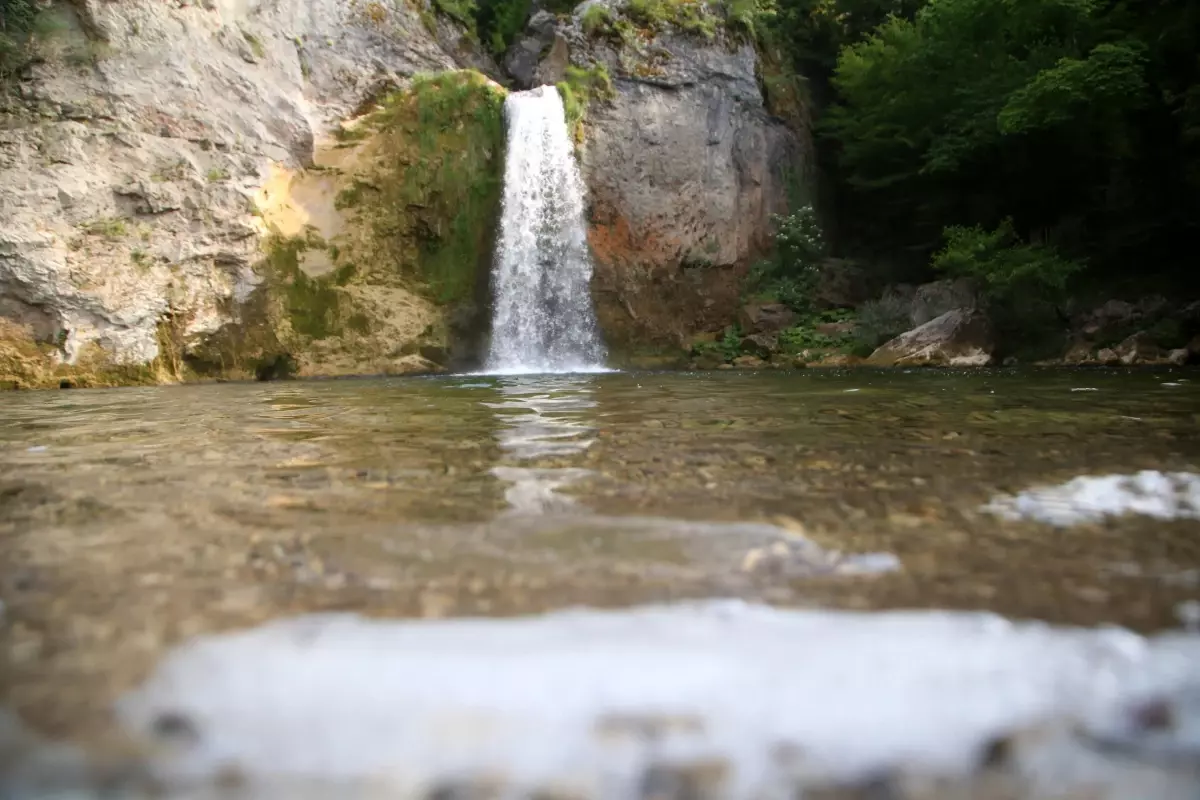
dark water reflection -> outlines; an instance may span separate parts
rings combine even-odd
[[[1000,521],[977,510],[994,494],[1088,474],[1146,469],[1200,471],[1200,375],[1164,370],[1139,372],[855,372],[662,374],[349,380],[0,395],[0,596],[6,608],[0,639],[5,702],[51,731],[91,730],[108,698],[140,678],[166,647],[186,636],[303,611],[347,608],[380,615],[510,614],[576,604],[613,605],[730,593],[785,604],[872,608],[915,606],[979,608],[1070,623],[1114,622],[1148,630],[1176,624],[1177,604],[1200,598],[1200,523],[1132,518],[1066,529]],[[861,577],[823,569],[750,569],[751,553],[787,537],[845,553],[892,552],[903,565],[897,572]]]

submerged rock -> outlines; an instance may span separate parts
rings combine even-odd
[[[887,342],[870,355],[866,363],[875,366],[984,366],[990,364],[995,346],[991,324],[981,311],[970,309],[955,309],[940,316]]]

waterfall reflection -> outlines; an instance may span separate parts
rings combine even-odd
[[[495,410],[498,423],[497,438],[508,463],[492,468],[492,474],[510,485],[505,491],[505,498],[510,506],[510,513],[537,514],[564,510],[574,505],[572,498],[559,494],[558,490],[590,474],[589,470],[575,466],[570,462],[584,454],[594,441],[594,410],[597,404],[591,377],[575,375],[532,375],[500,378],[496,387],[503,400],[483,404]]]

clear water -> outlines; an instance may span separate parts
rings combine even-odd
[[[510,94],[505,102],[506,148],[502,214],[493,277],[493,326],[486,367],[489,372],[504,374],[594,371],[604,363],[604,350],[597,328],[589,287],[592,269],[584,222],[584,191],[559,94],[554,87],[548,86]]]
[[[1184,371],[1158,371],[633,373],[366,379],[7,394],[0,396],[0,643],[2,702],[39,730],[84,741],[108,741],[113,700],[145,679],[169,649],[193,635],[237,629],[307,612],[346,611],[399,619],[528,614],[582,605],[608,608],[723,596],[779,606],[863,610],[909,608],[980,610],[1079,625],[1114,623],[1149,632],[1178,626],[1180,605],[1200,600],[1200,522],[1135,515],[1059,527],[981,512],[992,498],[1089,475],[1200,471],[1200,382]]]

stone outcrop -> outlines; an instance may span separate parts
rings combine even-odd
[[[866,363],[873,366],[985,366],[991,363],[995,347],[992,328],[987,318],[982,312],[972,309],[956,309],[947,312],[934,319],[887,342],[871,354]]]
[[[919,326],[953,309],[970,309],[978,306],[978,291],[970,279],[960,278],[935,281],[918,286],[913,295],[911,303],[910,319],[912,326]]]
[[[733,321],[738,308],[740,279],[751,262],[770,249],[772,232],[771,215],[788,211],[789,189],[807,189],[808,135],[770,111],[758,78],[766,67],[748,37],[731,32],[721,18],[706,19],[707,30],[688,30],[687,24],[633,18],[625,5],[605,0],[588,0],[550,32],[545,14],[534,14],[527,31],[505,58],[519,84],[566,75],[566,81],[588,95],[581,140],[581,165],[590,196],[589,240],[597,262],[593,287],[601,324],[612,345],[638,340],[682,344],[696,331],[716,330]],[[536,67],[526,63],[534,51],[543,54]]]
[[[490,180],[503,146],[459,135],[466,119],[439,128],[436,154],[379,142],[379,127],[359,125],[380,102],[409,87],[414,75],[467,68],[508,80],[455,21],[405,0],[51,0],[60,24],[0,103],[0,340],[0,380],[19,385],[89,385],[229,376],[423,371],[468,360],[487,308],[486,283],[454,271],[486,269],[494,221],[472,205],[469,226],[446,199],[495,198],[491,182],[468,193],[432,190],[415,198],[380,187],[380,160],[395,156],[403,185],[424,186],[411,170],[463,151]],[[579,155],[590,194],[590,241],[597,260],[594,290],[603,327],[614,344],[684,343],[693,332],[720,330],[736,318],[744,269],[771,246],[772,214],[788,211],[788,194],[805,194],[809,158],[806,109],[776,67],[709,7],[701,28],[669,20],[632,20],[624,6],[605,5],[607,25],[583,25],[588,8],[610,0],[588,0],[569,17],[536,10],[503,62],[514,84],[566,83],[570,113],[583,112]],[[382,225],[370,208],[385,199],[402,210],[396,226]],[[453,236],[470,240],[462,252],[429,255]]]
[[[320,181],[309,182],[306,197],[290,192],[293,178],[311,168],[330,131],[415,74],[488,64],[451,22],[430,19],[400,0],[264,0],[254,1],[76,0],[51,7],[62,26],[21,75],[0,118],[0,315],[14,323],[6,329],[60,372],[88,360],[114,367],[161,362],[169,349],[176,368],[192,346],[242,321],[242,310],[273,278],[263,267],[269,236],[297,236],[326,222],[311,212]],[[420,293],[393,282],[386,293],[358,287],[357,321],[370,317],[373,309],[412,306],[414,313],[390,329],[397,349],[441,315]],[[348,344],[336,358],[310,358],[312,372],[424,368],[405,354],[363,365]],[[328,259],[306,258],[286,282],[291,287],[330,269]]]
[[[1122,364],[1130,365],[1153,363],[1162,359],[1162,352],[1149,333],[1142,331],[1128,337],[1113,348],[1117,356]]]
[[[739,311],[737,321],[743,332],[749,334],[765,334],[776,333],[794,325],[797,319],[796,313],[783,303],[755,303],[744,304]]]

